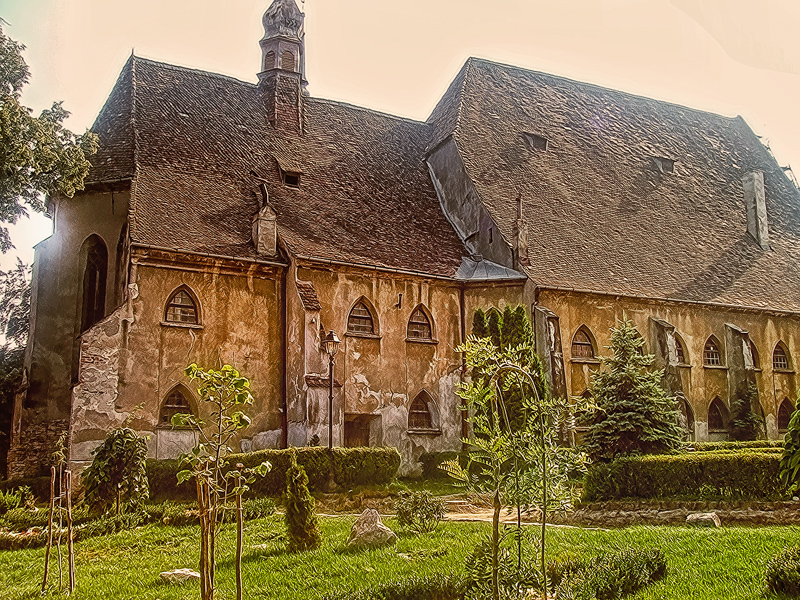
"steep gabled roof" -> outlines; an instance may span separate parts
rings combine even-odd
[[[258,182],[250,172],[267,181],[270,202],[277,215],[279,234],[291,253],[308,257],[454,277],[462,260],[463,246],[441,211],[423,159],[433,129],[425,124],[335,102],[306,98],[304,135],[293,135],[270,126],[265,104],[257,85],[222,76],[136,58],[128,62],[95,128],[109,130],[101,138],[103,149],[94,161],[93,178],[109,177],[105,164],[119,155],[118,172],[132,174],[133,140],[136,148],[136,182],[132,203],[132,240],[138,243],[246,258],[257,257],[251,240],[251,221],[259,206]],[[301,172],[300,186],[294,189],[282,184],[280,167]],[[135,111],[128,100],[128,115],[115,109],[117,99],[134,98]]]
[[[464,93],[449,92],[450,100],[430,117],[440,139],[452,132],[479,196],[509,243],[512,239],[518,197],[522,198],[529,229],[528,276],[543,285],[643,296],[792,310],[800,310],[800,202],[795,187],[741,118],[731,118],[541,73],[472,58],[455,88]],[[771,250],[762,250],[748,233],[741,178],[752,169],[764,171]],[[538,135],[548,140],[547,151],[532,150],[523,133]],[[652,157],[675,159],[674,173],[660,173]]]

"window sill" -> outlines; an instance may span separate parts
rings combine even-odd
[[[710,434],[727,434],[730,432],[726,429],[709,429],[708,432]]]
[[[380,335],[364,333],[352,332],[345,332],[345,337],[350,337],[368,339],[373,339],[380,340],[381,336]]]
[[[440,342],[438,340],[431,338],[406,338],[407,343],[425,344],[432,345],[436,345]]]
[[[189,329],[203,329],[203,325],[199,324],[183,323],[176,322],[162,321],[160,325],[167,327],[173,327]]]
[[[795,371],[790,369],[773,369],[773,373],[786,374],[795,374]]]
[[[441,436],[443,432],[439,429],[408,429],[407,434],[412,435]]]
[[[575,357],[571,358],[571,363],[582,364],[599,364],[601,363],[600,359],[596,358],[582,358],[578,357],[576,358]]]
[[[171,431],[186,431],[197,432],[198,428],[190,426],[174,427],[170,424],[159,424],[155,427],[156,431],[162,430]]]
[[[679,368],[687,369],[691,369],[692,367],[692,365],[685,363],[678,363],[676,366]]]
[[[703,367],[704,369],[719,370],[727,370],[727,366],[723,365],[708,365],[704,364]]]

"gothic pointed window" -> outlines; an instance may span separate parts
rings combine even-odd
[[[722,366],[722,356],[718,342],[714,336],[711,336],[707,341],[704,350],[704,365],[709,366]]]
[[[581,327],[573,337],[571,354],[573,359],[590,359],[595,357],[595,352],[593,343],[588,332],[585,327]]]
[[[199,324],[197,304],[191,294],[185,289],[180,289],[173,293],[168,302],[166,309],[165,320],[170,323],[193,324]]]
[[[773,355],[773,370],[778,371],[789,371],[790,369],[789,355],[785,347],[781,341],[776,346]]]
[[[684,431],[687,438],[690,440],[694,440],[694,416],[691,407],[683,394],[679,394],[676,398],[678,403],[679,415],[679,424]]]
[[[105,317],[105,307],[108,261],[108,254],[106,246],[102,239],[96,235],[91,235],[84,243],[81,254],[84,258],[81,333]]]
[[[409,408],[408,421],[408,430],[426,430],[434,429],[434,425],[430,407],[432,400],[429,394],[423,390],[414,399]]]
[[[684,347],[683,343],[679,337],[676,334],[674,338],[675,343],[677,363],[680,365],[688,364]]]
[[[751,355],[753,361],[753,365],[754,369],[760,369],[760,359],[759,354],[755,345],[751,339],[749,343]]]
[[[432,324],[430,319],[421,306],[414,310],[409,320],[407,328],[407,338],[410,340],[432,340]]]
[[[779,408],[777,422],[779,432],[785,433],[788,429],[790,420],[795,408],[789,399],[785,397]]]
[[[722,432],[727,430],[727,410],[719,397],[716,397],[711,403],[709,407],[708,418],[708,428],[709,432]]]
[[[347,325],[347,330],[349,333],[373,335],[376,334],[374,320],[372,313],[363,300],[356,303],[353,307],[349,315]]]
[[[159,427],[171,427],[171,421],[173,416],[180,413],[193,414],[186,392],[180,386],[175,388],[167,395],[162,404],[159,414]]]

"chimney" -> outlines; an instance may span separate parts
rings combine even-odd
[[[763,250],[770,250],[769,242],[768,221],[765,198],[764,176],[762,171],[755,170],[746,174],[742,179],[747,218],[747,231],[756,241]]]
[[[528,265],[528,225],[523,216],[522,201],[521,194],[519,194],[517,200],[517,214],[513,230],[514,244],[514,252],[517,264]]]
[[[265,184],[261,184],[261,191],[263,199],[263,204],[258,213],[254,216],[252,228],[252,237],[255,248],[259,256],[276,256],[277,252],[277,215],[268,202],[268,196]]]

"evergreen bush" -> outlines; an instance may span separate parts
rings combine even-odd
[[[731,407],[731,413],[732,417],[729,432],[731,440],[736,441],[753,441],[757,440],[763,430],[763,418],[754,411],[754,406],[759,406],[758,397],[758,388],[751,382],[747,387],[746,394],[742,397],[738,397],[733,399]]]
[[[800,597],[800,546],[792,546],[785,548],[773,557],[768,563],[766,567],[766,586],[768,591],[775,594],[781,594],[791,597]]]
[[[315,511],[315,501],[308,489],[308,478],[303,467],[295,463],[290,466],[286,473],[285,519],[287,528],[288,552],[299,552],[313,550],[319,547],[322,541]]]
[[[601,358],[603,369],[593,376],[590,389],[596,408],[589,418],[589,429],[584,438],[584,449],[594,461],[609,461],[619,456],[638,453],[645,454],[659,453],[681,448],[683,433],[678,424],[678,410],[674,398],[668,396],[661,385],[663,370],[651,370],[654,356],[642,353],[643,340],[631,321],[625,319],[611,330],[611,349],[614,356]]]
[[[780,463],[780,477],[781,481],[787,488],[790,493],[797,493],[800,489],[800,409],[796,409],[791,416],[788,426],[788,430],[784,438],[784,449]]]

